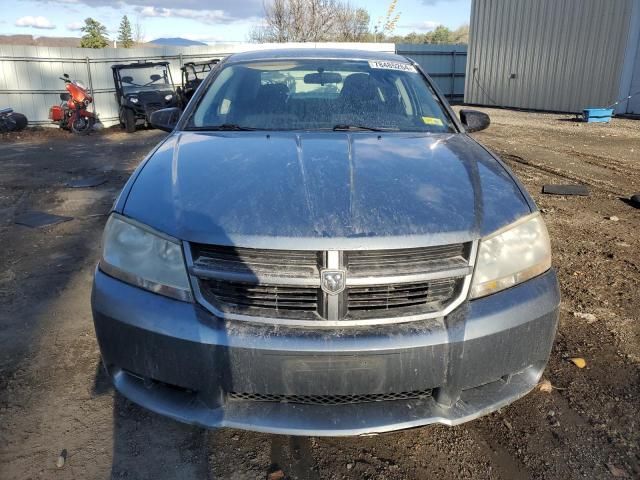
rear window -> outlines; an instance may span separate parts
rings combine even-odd
[[[291,60],[238,63],[223,67],[200,101],[189,120],[187,128],[207,129],[222,125],[235,125],[246,128],[273,130],[323,130],[345,125],[356,127],[386,130],[444,132],[454,131],[451,120],[431,87],[417,70],[410,63],[379,61],[331,60],[296,59]]]

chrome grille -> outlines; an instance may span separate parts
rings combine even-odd
[[[302,315],[315,318],[318,307],[318,289],[311,287],[298,287],[271,285],[265,285],[205,279],[200,279],[200,288],[204,298],[213,304],[219,309],[224,312],[252,315],[279,315],[287,317],[294,313],[298,316]]]
[[[258,276],[278,278],[286,277],[299,278],[318,276],[319,252],[310,251],[273,250],[215,246],[196,244],[191,244],[193,262],[195,269],[202,269],[203,273],[220,278],[236,278],[253,283],[257,282]]]
[[[363,403],[426,398],[431,397],[432,393],[431,389],[417,391],[368,394],[332,395],[298,395],[276,394],[270,394],[246,392],[229,392],[229,398],[236,400],[268,402],[306,404],[317,405],[333,405]]]
[[[188,257],[189,269],[197,286],[196,297],[216,315],[226,318],[272,322],[282,319],[294,324],[331,322],[335,325],[370,320],[374,323],[414,320],[443,313],[461,302],[472,271],[472,243],[403,249],[356,251],[326,251],[274,250],[191,244]],[[320,273],[323,269],[345,271],[346,287],[340,294],[325,293],[322,289]]]
[[[425,282],[393,284],[362,287],[352,287],[348,289],[348,313],[355,318],[359,318],[369,312],[401,314],[407,315],[439,311],[456,295],[456,290],[460,283],[460,279],[450,278],[449,279],[435,280]]]
[[[467,260],[465,256],[467,248],[465,244],[455,244],[451,245],[406,249],[359,251],[353,251],[345,252],[350,275],[355,277],[368,276],[387,275],[392,271],[394,275],[426,272],[467,266]]]

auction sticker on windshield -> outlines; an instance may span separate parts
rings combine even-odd
[[[418,73],[416,69],[413,65],[405,63],[400,62],[384,61],[368,61],[370,68],[381,69],[396,70],[414,73]]]
[[[435,117],[423,116],[422,119],[423,123],[429,125],[434,125],[443,126],[443,123],[441,119]]]

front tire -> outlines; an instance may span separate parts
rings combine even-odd
[[[136,130],[136,121],[134,112],[130,109],[125,109],[123,113],[123,121],[124,127],[127,133],[134,133]]]
[[[78,116],[72,120],[71,125],[71,131],[75,134],[81,135],[85,135],[89,133],[93,128],[95,120],[93,117],[86,117]]]
[[[28,122],[27,118],[24,114],[14,112],[14,113],[10,114],[11,119],[12,119],[15,124],[15,125],[12,130],[13,131],[20,131],[26,128],[28,124]]]

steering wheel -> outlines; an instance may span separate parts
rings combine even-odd
[[[150,76],[151,81],[143,85],[144,86],[148,86],[162,79],[163,77],[159,75],[155,74]]]

